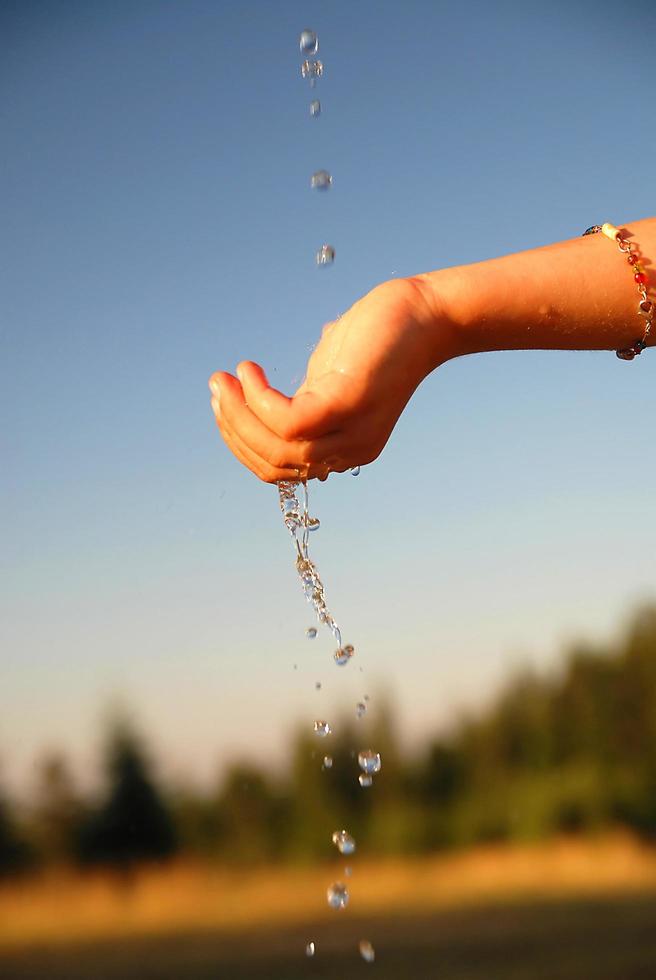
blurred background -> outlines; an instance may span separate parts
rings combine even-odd
[[[345,669],[335,668],[329,635],[306,640],[311,623],[273,488],[260,484],[231,458],[215,430],[206,382],[212,371],[256,358],[286,393],[296,386],[322,327],[379,281],[570,239],[595,222],[627,223],[652,214],[655,137],[646,124],[655,79],[652,1],[411,3],[223,2],[218,0],[4,0],[0,5],[0,301],[1,523],[0,570],[0,977],[283,978],[355,976],[374,967],[381,977],[419,976],[621,980],[656,975],[656,499],[656,460],[648,440],[655,403],[652,358],[622,365],[610,352],[511,352],[465,357],[445,365],[417,391],[380,459],[354,477],[333,475],[309,494],[322,528],[311,541],[330,607],[357,654]],[[299,33],[317,30],[324,73],[314,90],[300,75]],[[379,750],[384,766],[369,790],[357,785],[357,751]],[[326,887],[347,879],[352,900],[340,914],[326,907]],[[359,842],[354,858],[341,859],[329,839],[342,826]],[[309,175],[323,167],[334,176],[328,194],[312,193]],[[337,251],[333,267],[317,268],[314,253],[326,242]],[[334,732],[323,742],[311,733],[314,719],[328,719]],[[377,949],[373,967],[357,954],[363,937]],[[321,117],[310,118],[310,99],[321,99]]]

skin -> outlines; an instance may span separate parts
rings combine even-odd
[[[381,453],[401,413],[419,384],[447,360],[470,353],[509,349],[614,350],[629,347],[643,335],[645,320],[637,314],[638,291],[629,266],[615,243],[599,233],[484,262],[384,282],[367,294],[339,319],[326,325],[308,363],[305,380],[291,398],[271,387],[261,366],[251,361],[240,362],[235,375],[220,370],[210,377],[211,403],[221,435],[238,460],[265,482],[319,478],[373,461]],[[647,274],[649,296],[656,304],[656,272],[648,257],[656,255],[656,219],[648,218],[623,229]],[[656,343],[656,321],[647,344]]]

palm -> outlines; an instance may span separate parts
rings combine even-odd
[[[413,391],[434,365],[424,295],[413,280],[397,280],[381,285],[359,300],[347,313],[325,327],[319,343],[309,359],[305,380],[291,399],[270,387],[260,366],[244,361],[238,368],[239,380],[222,372],[212,378],[211,387],[221,392],[221,405],[213,401],[219,427],[228,445],[241,461],[267,482],[297,478],[299,474],[324,478],[330,470],[342,471],[354,465],[370,462],[379,455]]]

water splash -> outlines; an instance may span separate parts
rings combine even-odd
[[[382,765],[380,754],[370,749],[362,750],[358,755],[358,762],[360,767],[364,773],[370,775],[380,772]]]
[[[361,940],[359,944],[359,951],[362,958],[368,963],[374,962],[375,958],[375,951],[373,945],[367,940]]]
[[[311,86],[315,84],[316,79],[322,77],[323,73],[323,64],[319,59],[314,60],[308,59],[303,62],[301,66],[301,74],[304,79],[309,79]]]
[[[344,829],[335,831],[332,835],[332,841],[341,853],[345,855],[349,855],[355,852],[356,848],[356,843],[354,838]]]
[[[338,666],[343,666],[348,663],[355,653],[354,648],[351,644],[348,644],[343,647],[340,647],[334,654],[334,660]]]
[[[349,900],[349,894],[345,885],[340,882],[334,882],[327,890],[327,901],[330,907],[336,909],[340,909],[345,908]]]
[[[303,56],[314,55],[317,53],[319,46],[317,34],[312,29],[305,29],[300,33],[299,44],[300,52]]]
[[[316,252],[316,264],[321,267],[331,265],[333,264],[335,257],[335,249],[329,245],[325,244]]]
[[[323,585],[316,567],[309,554],[308,545],[310,531],[318,525],[315,518],[310,518],[308,510],[309,503],[307,482],[280,481],[278,484],[279,502],[284,522],[291,534],[296,548],[296,567],[306,599],[312,606],[319,622],[328,627],[341,648],[341,632],[326,604]]]
[[[319,170],[312,174],[311,179],[311,188],[317,190],[326,191],[332,186],[332,177],[330,173],[325,170]]]

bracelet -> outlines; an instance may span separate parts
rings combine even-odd
[[[637,340],[632,347],[615,351],[618,358],[625,360],[631,360],[645,349],[647,345],[647,338],[650,334],[653,316],[653,302],[648,298],[647,289],[647,276],[643,268],[639,263],[637,258],[632,252],[633,244],[621,235],[621,231],[609,222],[602,225],[595,225],[584,231],[583,236],[594,234],[600,232],[609,239],[617,242],[619,250],[626,255],[628,264],[632,267],[633,276],[640,294],[640,300],[638,304],[638,314],[645,317],[645,327],[641,339]]]

